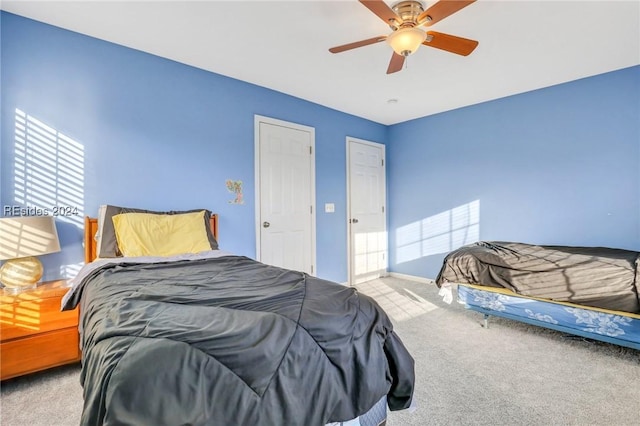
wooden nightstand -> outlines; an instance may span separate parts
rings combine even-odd
[[[75,362],[80,360],[78,325],[78,309],[60,312],[61,299],[68,290],[66,279],[42,283],[37,288],[14,295],[4,293],[0,289],[0,380],[2,380],[53,367]]]

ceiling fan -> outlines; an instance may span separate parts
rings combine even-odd
[[[391,27],[392,31],[389,35],[384,35],[330,48],[330,53],[340,53],[348,50],[381,42],[386,40],[394,51],[387,70],[387,75],[402,70],[406,57],[415,52],[421,44],[465,56],[469,55],[478,46],[478,41],[433,31],[426,31],[419,27],[424,26],[428,27],[442,20],[477,0],[440,0],[425,10],[423,4],[419,1],[401,1],[390,7],[382,0],[358,0],[367,8]]]

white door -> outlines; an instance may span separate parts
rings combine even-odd
[[[348,197],[349,259],[349,284],[352,285],[386,275],[387,265],[386,197],[386,183],[384,159],[386,154],[384,145],[347,137]]]
[[[315,213],[314,202],[315,198],[314,155],[314,129],[265,117],[256,116],[256,210],[257,260],[268,264],[313,274],[315,273]]]

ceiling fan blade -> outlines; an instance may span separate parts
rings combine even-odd
[[[468,39],[460,37],[428,30],[427,35],[427,40],[422,43],[423,45],[432,47],[465,56],[469,55],[478,45],[478,41]]]
[[[387,24],[391,24],[393,20],[397,21],[397,24],[401,24],[402,20],[384,1],[380,0],[359,0],[362,4],[381,19]]]
[[[379,36],[376,37],[351,43],[343,45],[330,48],[329,51],[332,53],[339,53],[344,51],[377,43],[386,40],[387,36]]]
[[[404,64],[405,58],[405,57],[394,52],[391,59],[387,70],[387,74],[389,74],[397,72],[401,70]]]
[[[442,20],[465,7],[476,1],[477,0],[441,0],[436,3],[420,14],[417,20],[420,24],[429,17],[432,19],[424,23],[424,25],[429,26],[434,24]]]

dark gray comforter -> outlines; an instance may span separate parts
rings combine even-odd
[[[639,269],[640,253],[635,251],[601,247],[542,246],[511,242],[483,241],[462,247],[447,254],[436,281],[439,287],[445,282],[476,284],[487,286],[502,287],[523,295],[543,298],[632,313],[640,313],[639,289],[640,283],[640,273]]]
[[[386,394],[390,410],[408,408],[411,402],[414,382],[414,364],[383,310],[371,299],[350,288],[295,272],[265,265],[241,256],[227,256],[218,258],[146,264],[130,263],[105,265],[87,276],[63,308],[71,308],[80,302],[83,361],[81,378],[85,401],[82,425],[322,425],[328,422],[351,419],[364,413]]]

